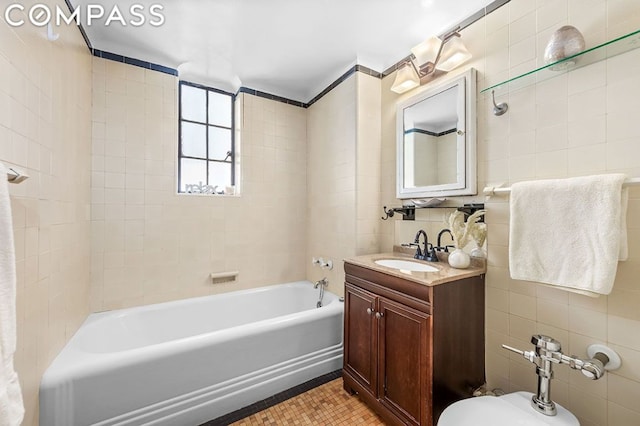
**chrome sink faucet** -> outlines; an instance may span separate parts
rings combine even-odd
[[[428,238],[427,234],[424,230],[420,229],[416,234],[415,238],[414,243],[417,247],[416,252],[414,256],[415,259],[424,260],[434,262],[438,261],[437,255],[434,248],[432,244],[428,242]],[[419,243],[420,237],[422,235],[424,235],[424,251],[421,250]]]
[[[561,343],[553,338],[543,335],[533,335],[530,342],[535,345],[535,351],[523,351],[503,344],[502,347],[523,356],[523,357],[536,365],[536,371],[538,378],[537,394],[532,397],[532,405],[534,409],[548,416],[552,416],[557,414],[555,403],[551,399],[550,384],[553,377],[553,364],[567,364],[573,369],[579,370],[588,378],[596,380],[602,377],[605,371],[605,367],[610,361],[609,356],[603,352],[596,352],[591,359],[583,360],[573,356],[564,355],[561,351]]]

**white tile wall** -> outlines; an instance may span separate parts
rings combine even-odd
[[[42,372],[89,311],[117,308],[306,278],[316,280],[326,273],[310,266],[311,255],[334,259],[337,266],[330,274],[331,290],[342,293],[342,257],[388,249],[394,244],[411,240],[418,228],[425,228],[433,238],[444,225],[445,214],[440,210],[420,211],[416,222],[378,220],[380,206],[399,204],[395,198],[395,104],[400,98],[388,90],[393,77],[381,81],[357,72],[308,110],[243,94],[238,99],[240,170],[242,180],[241,197],[195,197],[175,194],[177,134],[177,82],[174,77],[90,56],[76,28],[61,29],[61,38],[53,44],[44,40],[36,29],[0,27],[0,139],[0,161],[27,169],[33,178],[11,188],[18,275],[18,351],[16,361],[23,385],[28,413],[24,424],[37,424],[37,388]],[[640,423],[640,411],[635,403],[640,393],[640,341],[638,337],[640,293],[636,280],[640,267],[640,226],[635,219],[640,208],[640,191],[633,190],[629,208],[630,260],[620,264],[613,294],[595,300],[508,278],[508,202],[495,197],[487,202],[489,233],[489,266],[487,276],[487,371],[489,386],[533,390],[536,381],[529,364],[499,348],[500,342],[525,347],[532,332],[548,333],[561,340],[569,351],[583,356],[584,346],[595,341],[613,345],[623,357],[624,367],[599,382],[589,382],[559,367],[553,397],[576,413],[584,425],[623,425]],[[478,102],[479,184],[620,171],[640,177],[637,118],[640,90],[636,76],[640,70],[640,49],[497,98],[510,103],[509,115],[496,119],[489,111],[490,100],[482,95]],[[479,89],[541,64],[544,45],[555,28],[568,23],[580,28],[590,46],[639,28],[640,8],[635,0],[565,0],[543,1],[514,0],[462,32],[479,71]],[[207,281],[208,273],[239,268],[239,282],[214,286]],[[483,198],[466,197],[465,202]]]
[[[78,30],[74,27],[59,28],[60,38],[55,42],[49,42],[43,35],[46,30],[27,25],[13,29],[3,22],[0,26],[0,162],[25,170],[31,177],[19,185],[9,185],[13,220],[17,266],[17,349],[15,363],[22,388],[26,411],[23,425],[38,425],[38,392],[41,376],[55,356],[89,313],[89,194],[91,135],[90,119],[91,85],[91,56]]]
[[[378,215],[380,207],[379,197],[380,191],[380,80],[358,72],[348,78],[307,110],[308,118],[307,144],[308,148],[307,164],[308,174],[307,276],[312,282],[326,276],[329,280],[329,289],[338,294],[343,294],[344,272],[343,259],[354,255],[379,252],[380,227]],[[330,271],[311,264],[311,257],[321,257],[334,260],[334,269]]]
[[[239,172],[242,177],[241,195],[234,197],[211,197],[176,194],[177,116],[177,77],[94,57],[93,79],[92,226],[91,294],[93,311],[98,311],[305,279],[306,216],[298,208],[306,205],[306,114],[304,109],[245,94],[239,96],[236,103]],[[240,270],[238,282],[212,285],[209,273]]]
[[[566,352],[586,357],[586,345],[599,342],[615,347],[622,357],[624,367],[593,383],[563,366],[557,367],[553,387],[554,398],[576,414],[583,425],[615,426],[637,424],[640,420],[640,380],[638,374],[640,370],[640,289],[636,280],[640,267],[640,238],[637,207],[640,191],[633,189],[627,218],[630,253],[629,261],[619,263],[617,278],[611,295],[594,299],[531,283],[510,280],[508,268],[508,197],[474,198],[486,202],[489,251],[486,294],[486,369],[489,387],[502,387],[506,391],[524,390],[535,391],[536,375],[526,361],[501,349],[501,343],[528,349],[531,333],[546,333],[561,341]],[[480,95],[478,101],[478,121],[479,185],[503,183],[508,185],[516,181],[615,172],[623,172],[634,177],[640,176],[640,132],[636,125],[640,94],[637,75],[640,70],[640,48],[630,52],[498,97],[509,104],[509,113],[498,118],[491,114],[490,97]],[[463,31],[463,36],[474,56],[472,65],[479,70],[479,89],[541,64],[545,45],[552,32],[561,25],[573,24],[583,32],[588,47],[640,28],[640,6],[637,1],[594,0],[587,2],[570,0],[544,1],[513,0],[497,11]],[[395,161],[394,106],[400,98],[388,91],[394,76],[383,79],[382,203],[394,204]],[[431,212],[419,212],[417,222],[389,221],[383,224],[383,250],[393,243],[407,242],[420,227],[433,236],[445,225]]]

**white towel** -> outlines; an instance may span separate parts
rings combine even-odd
[[[621,188],[626,176],[622,174],[612,174],[564,179],[542,180],[512,184],[510,200],[509,266],[511,278],[554,285],[559,288],[595,297],[612,292],[618,260],[625,260],[627,256],[626,217],[628,190]]]
[[[7,170],[4,165],[0,164],[0,426],[18,426],[22,421],[24,414],[24,409],[20,384],[13,365],[13,358],[16,348],[16,281],[15,258],[10,201],[6,174]]]

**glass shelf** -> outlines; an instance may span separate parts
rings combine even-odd
[[[630,33],[563,59],[537,68],[481,90],[480,93],[496,90],[501,92],[524,88],[530,85],[600,61],[640,47],[640,29]]]

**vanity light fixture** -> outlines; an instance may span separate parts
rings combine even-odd
[[[436,64],[436,68],[446,72],[451,71],[469,60],[472,56],[462,41],[459,33],[454,32],[443,44],[439,60]]]
[[[414,63],[420,72],[425,75],[433,71],[435,64],[438,60],[443,44],[443,40],[436,36],[433,36],[412,48],[411,52],[414,58]]]
[[[422,83],[434,77],[437,71],[445,72],[449,72],[471,59],[472,55],[466,48],[462,40],[459,32],[455,29],[442,37],[433,36],[415,46],[411,50],[411,59],[407,61],[399,68],[393,85],[391,90],[397,93],[403,93],[418,86]]]
[[[400,94],[419,86],[420,82],[418,75],[410,61],[406,61],[398,70],[394,82],[391,88],[391,90],[399,94]]]

